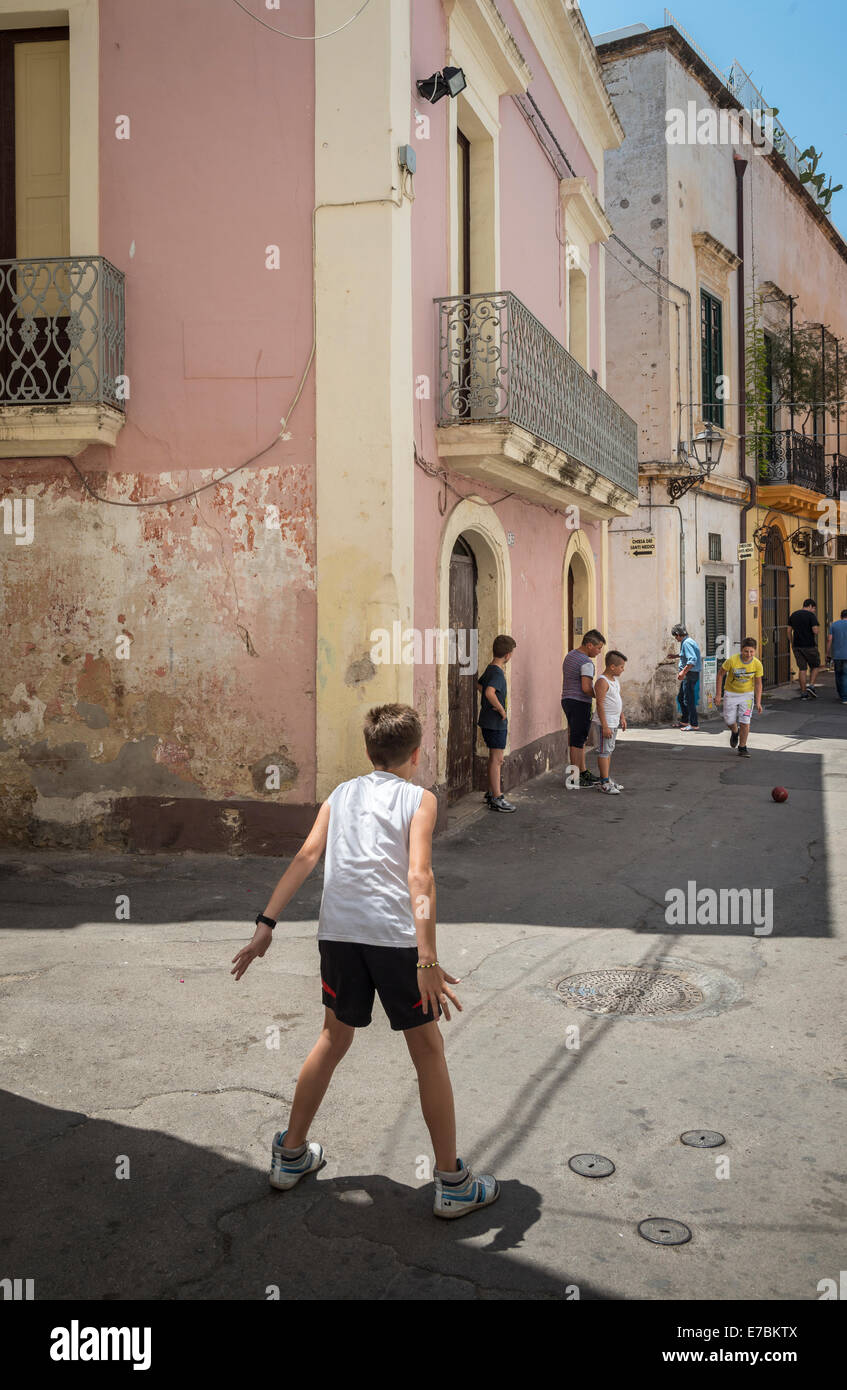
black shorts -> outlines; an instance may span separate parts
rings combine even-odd
[[[480,726],[480,732],[484,742],[489,749],[505,749],[507,740],[507,721],[504,720],[500,728],[491,728]]]
[[[819,653],[817,647],[802,647],[794,646],[793,650],[799,671],[804,671],[808,669],[818,669],[821,665]]]
[[[424,1014],[418,981],[418,948],[375,946],[352,942],[319,939],[323,1004],[333,1011],[338,1021],[353,1027],[365,1027],[370,1025],[375,992],[379,997],[393,1031],[407,1030],[433,1021],[432,1008]],[[438,1017],[443,1010],[438,1006]]]
[[[583,701],[570,698],[562,698],[561,703],[567,719],[570,747],[581,748],[585,746],[590,729],[592,705],[590,700]]]

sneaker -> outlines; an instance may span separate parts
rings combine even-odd
[[[622,792],[625,789],[623,784],[617,782],[610,778],[609,780],[612,786],[618,789],[617,790]],[[595,789],[602,790],[604,785],[602,779],[599,779],[595,784]]]
[[[807,686],[807,695],[814,699],[818,699],[815,689],[811,686]]]
[[[580,786],[592,786],[598,784],[601,779],[597,777],[588,770],[580,773]]]
[[[608,782],[603,781],[599,784],[598,791],[609,794],[620,794],[621,788],[610,779]]]
[[[294,1187],[302,1177],[325,1166],[322,1146],[316,1142],[309,1142],[304,1153],[298,1160],[285,1159],[282,1152],[287,1131],[276,1133],[272,1147],[272,1161],[270,1175],[270,1184],[279,1190],[287,1190]]]
[[[744,757],[750,757],[750,753],[747,747],[743,746],[744,747],[739,747],[738,752],[739,756]]]
[[[689,724],[682,724],[678,726],[680,731],[691,731],[693,726]]]
[[[738,746],[739,738],[739,734],[737,730],[731,733],[730,741],[730,745],[733,749]]]
[[[454,1219],[462,1217],[481,1207],[489,1205],[498,1199],[500,1192],[500,1187],[494,1177],[487,1174],[476,1176],[468,1168],[468,1175],[463,1183],[454,1185],[446,1184],[436,1170],[435,1179],[435,1194],[433,1210],[435,1216],[446,1219]],[[457,1172],[464,1166],[462,1160],[457,1159]]]
[[[500,812],[514,812],[517,808],[511,803],[502,794],[497,798],[491,798],[488,803],[489,809]]]

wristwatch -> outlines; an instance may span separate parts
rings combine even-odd
[[[265,924],[273,930],[276,924],[275,920],[268,917],[261,913],[256,916],[255,922],[256,926],[260,923]]]

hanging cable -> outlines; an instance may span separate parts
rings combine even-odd
[[[296,35],[278,29],[261,19],[253,13],[239,0],[233,0],[237,7],[255,22],[271,32],[292,40],[315,42],[335,35],[351,25],[368,6],[371,0],[365,0],[353,16],[335,29],[324,34],[304,35]]]

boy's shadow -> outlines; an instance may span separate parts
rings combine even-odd
[[[4,1274],[35,1279],[35,1299],[108,1300],[286,1300],[567,1299],[577,1284],[581,1300],[608,1296],[583,1284],[576,1269],[561,1270],[561,1255],[543,1243],[531,1253],[520,1250],[530,1229],[540,1218],[539,1192],[519,1181],[504,1181],[498,1202],[454,1222],[434,1218],[432,1183],[417,1188],[376,1174],[333,1178],[317,1173],[286,1193],[269,1185],[270,1156],[253,1143],[249,1159],[231,1150],[227,1153],[161,1131],[78,1114],[0,1090],[0,1202]],[[212,1096],[200,1104],[221,1105]]]

